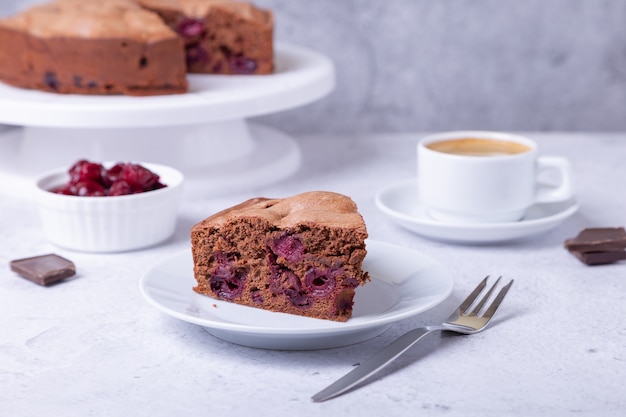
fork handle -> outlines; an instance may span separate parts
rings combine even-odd
[[[425,336],[435,331],[446,330],[441,326],[427,326],[413,329],[402,335],[373,356],[363,362],[347,374],[312,397],[312,400],[317,402],[326,400],[341,394],[353,387],[384,367],[400,356]]]

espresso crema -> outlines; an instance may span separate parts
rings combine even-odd
[[[458,139],[451,139],[433,142],[426,145],[428,149],[439,152],[450,154],[470,156],[493,156],[512,155],[524,153],[530,151],[531,147],[521,143],[511,141],[496,139],[466,138],[460,138]]]

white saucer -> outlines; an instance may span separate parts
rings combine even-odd
[[[448,268],[418,251],[386,243],[367,240],[368,253],[363,266],[371,275],[372,281],[356,290],[353,316],[344,323],[272,312],[213,299],[194,292],[193,264],[190,251],[182,252],[154,266],[141,280],[140,289],[144,297],[153,305],[166,314],[185,321],[201,325],[212,335],[229,342],[258,348],[288,350],[307,350],[337,347],[361,342],[380,334],[396,321],[421,313],[434,307],[447,298],[453,288],[453,278]]]
[[[538,204],[531,207],[522,220],[514,222],[479,224],[460,224],[440,222],[429,217],[424,208],[419,202],[416,178],[400,182],[385,189],[376,195],[375,200],[378,208],[400,226],[423,236],[439,240],[467,243],[489,243],[512,240],[544,232],[557,226],[577,211],[579,206],[575,199],[558,203]]]

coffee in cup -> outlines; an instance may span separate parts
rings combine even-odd
[[[569,200],[573,195],[570,167],[568,161],[561,157],[538,156],[537,143],[524,136],[497,132],[475,131],[458,131],[437,134],[426,137],[418,143],[418,189],[420,201],[432,218],[442,221],[458,223],[478,223],[507,222],[520,220],[528,208],[534,204]],[[557,170],[561,180],[559,186],[548,186],[540,184],[537,177],[544,170]]]
[[[453,139],[445,140],[429,143],[426,147],[432,150],[455,155],[482,156],[513,155],[530,151],[530,147],[524,144],[505,140],[477,138],[467,137],[469,138]]]

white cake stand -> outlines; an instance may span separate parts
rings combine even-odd
[[[270,75],[244,76],[189,75],[189,92],[185,94],[146,97],[65,95],[16,88],[0,83],[0,122],[17,127],[0,130],[0,179],[5,189],[13,187],[17,192],[37,174],[56,167],[69,165],[78,159],[85,158],[97,161],[144,161],[170,165],[182,170],[186,177],[186,190],[196,195],[210,195],[260,186],[276,182],[294,173],[300,165],[300,150],[293,139],[278,130],[248,122],[246,118],[274,113],[307,104],[323,97],[333,90],[335,81],[333,63],[324,56],[304,48],[278,43],[275,47],[275,72]]]

